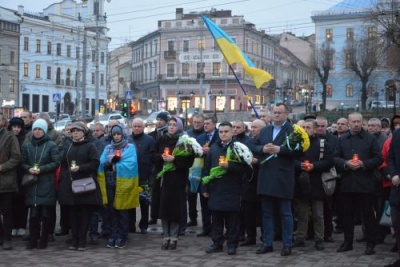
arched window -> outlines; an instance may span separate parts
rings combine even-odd
[[[346,97],[353,97],[353,86],[352,84],[348,84],[346,87]]]
[[[61,84],[61,69],[59,68],[57,68],[56,75],[56,84],[59,85]]]
[[[371,83],[369,84],[368,85],[367,92],[367,96],[369,97],[373,97],[376,90],[376,85],[372,83]]]
[[[71,86],[70,82],[71,80],[71,73],[70,69],[67,69],[66,76],[66,86]]]
[[[332,84],[327,84],[326,91],[326,96],[328,97],[332,97],[333,93],[333,88]]]

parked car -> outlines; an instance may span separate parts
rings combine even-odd
[[[381,109],[383,108],[387,108],[389,109],[394,107],[394,103],[391,101],[384,101],[380,100],[382,101],[372,101],[370,108],[373,109],[377,109],[377,108]],[[397,105],[396,106],[397,108]]]
[[[60,113],[58,117],[58,120],[67,120],[71,121],[72,119],[70,115],[66,113]]]
[[[144,121],[145,125],[145,129],[144,132],[147,133],[154,131],[156,127],[156,119],[158,114],[162,112],[161,111],[157,111],[150,114]],[[170,116],[169,112],[167,112],[168,114],[168,116]],[[165,112],[167,111],[162,111]]]
[[[354,111],[357,109],[355,108],[357,107],[353,106],[347,104],[341,105],[340,104],[336,106],[335,109],[337,111]]]
[[[62,132],[63,131],[65,127],[68,122],[71,122],[71,120],[63,119],[65,120],[60,120],[54,123],[53,125],[55,130],[59,132]]]
[[[120,124],[126,125],[126,121],[124,117],[120,114],[116,113],[108,113],[101,115],[99,118],[99,123],[103,124],[105,128],[106,127],[107,127],[109,123],[110,120],[118,120]],[[96,122],[94,120],[90,122],[86,125],[91,129],[93,129]]]

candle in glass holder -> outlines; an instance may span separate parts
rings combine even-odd
[[[219,163],[225,163],[226,161],[225,157],[224,156],[220,156],[219,159]]]
[[[359,158],[358,154],[354,154],[352,160],[354,164],[357,164],[359,159]]]
[[[308,160],[304,160],[304,164],[307,170],[308,169],[310,168],[310,161]]]
[[[210,142],[209,141],[205,141],[207,142],[202,146],[208,147]]]
[[[71,162],[71,167],[74,168],[76,167],[76,162],[77,161],[73,160]]]
[[[32,168],[37,171],[39,170],[39,164],[38,163],[34,163]]]
[[[170,154],[170,149],[167,147],[165,147],[164,150],[164,156],[169,156]]]
[[[121,158],[121,151],[120,150],[116,150],[115,155],[115,157],[120,158]]]

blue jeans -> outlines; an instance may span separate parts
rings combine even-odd
[[[111,225],[112,233],[111,237],[114,239],[118,239],[120,238],[124,240],[126,240],[127,237],[129,232],[129,210],[116,210],[113,206],[115,195],[115,189],[117,189],[113,186],[107,186],[108,208],[109,208],[111,220]]]
[[[262,210],[263,239],[264,246],[273,246],[274,230],[274,208],[273,210],[274,205],[278,205],[280,215],[281,219],[282,229],[282,235],[283,245],[287,247],[292,247],[293,231],[293,220],[292,211],[291,200],[277,198],[271,197],[264,197],[261,202]]]

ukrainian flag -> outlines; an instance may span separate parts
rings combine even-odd
[[[134,144],[129,144],[121,150],[122,159],[116,163],[116,175],[117,173],[116,181],[115,196],[113,206],[116,210],[125,210],[135,208],[139,206],[139,188],[138,165],[136,150]],[[108,161],[108,155],[114,155],[115,151],[112,145],[107,145],[100,158],[100,163],[97,176],[103,200],[103,205],[107,205],[108,203],[106,184],[104,168],[104,164]]]
[[[202,15],[202,18],[216,42],[226,61],[230,65],[237,63],[242,65],[245,71],[245,73],[253,78],[256,88],[260,88],[263,84],[268,82],[273,79],[272,75],[265,71],[261,69],[255,67],[251,60],[248,58],[228,35],[212,21],[208,18]]]

